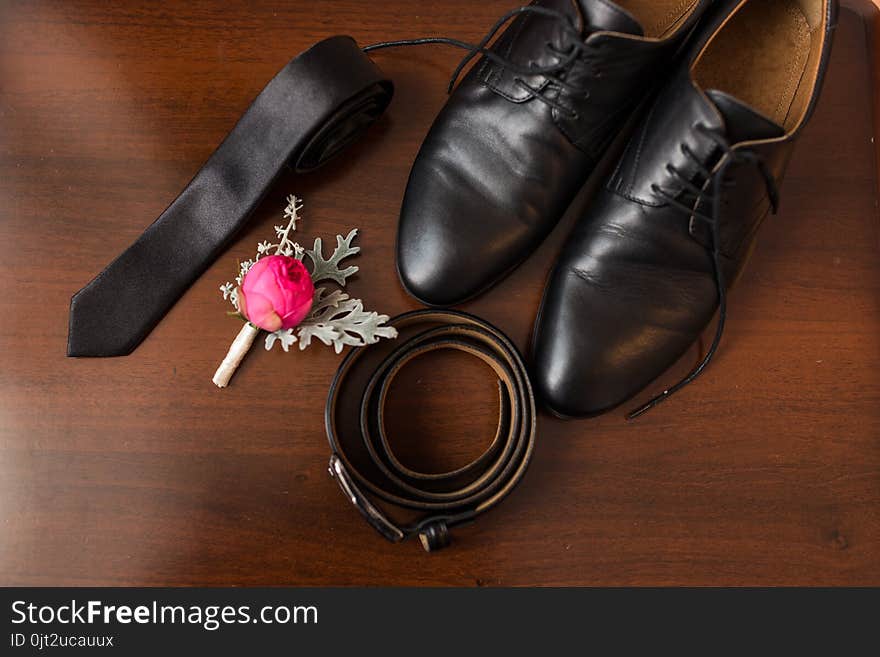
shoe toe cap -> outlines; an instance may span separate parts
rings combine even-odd
[[[596,416],[617,406],[631,395],[623,370],[614,366],[613,352],[617,346],[610,339],[599,341],[589,327],[582,326],[576,331],[572,325],[564,326],[552,314],[542,316],[533,349],[533,382],[538,396],[546,408],[555,415],[566,418]]]
[[[546,294],[536,329],[533,347],[533,377],[536,391],[549,411],[564,417],[589,417],[611,410],[636,395],[677,360],[693,342],[708,318],[700,318],[696,322],[669,320],[670,308],[659,298],[630,299],[598,275],[591,280],[592,272],[582,273],[570,270],[555,273]]]
[[[412,174],[401,213],[397,245],[398,270],[402,284],[411,295],[428,305],[445,306],[458,304],[476,295],[501,278],[530,251],[530,244],[540,239],[515,211],[483,193],[472,184],[453,184],[448,175],[422,163]]]
[[[479,246],[469,241],[465,236],[466,223],[454,209],[442,205],[426,203],[424,207],[406,210],[401,219],[398,241],[398,269],[401,281],[408,293],[427,305],[438,306],[454,305],[465,300],[479,291],[485,279],[490,277],[485,260],[481,257]]]

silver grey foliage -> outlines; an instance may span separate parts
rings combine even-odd
[[[345,346],[362,346],[375,343],[381,338],[396,338],[397,330],[385,324],[390,317],[373,311],[365,311],[361,300],[352,298],[340,290],[329,291],[324,287],[316,287],[313,304],[308,316],[296,328],[277,331],[266,335],[265,348],[269,351],[277,341],[285,352],[297,341],[301,351],[311,345],[313,338],[333,348],[339,354]],[[254,263],[274,249],[276,255],[286,255],[302,260],[306,255],[311,262],[310,274],[314,284],[329,280],[343,288],[348,279],[360,269],[353,265],[344,266],[342,261],[360,252],[360,247],[352,245],[358,230],[353,228],[346,236],[336,235],[336,247],[328,259],[324,257],[322,239],[316,238],[312,249],[304,249],[290,238],[295,229],[303,201],[290,194],[283,214],[288,224],[275,226],[277,244],[266,241],[258,243],[255,259],[242,262],[235,284],[229,282],[219,287],[225,301],[229,300],[238,312],[237,286]]]

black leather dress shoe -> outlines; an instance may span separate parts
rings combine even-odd
[[[524,8],[492,47],[491,54],[477,63],[451,96],[427,136],[412,169],[401,212],[398,237],[398,267],[401,280],[408,292],[427,305],[454,305],[492,285],[529,255],[551,231],[635,107],[669,70],[670,60],[710,2],[706,0],[575,0],[539,0]]]
[[[723,330],[727,290],[744,265],[761,222],[776,203],[776,182],[782,177],[793,143],[813,111],[827,64],[836,17],[836,0],[737,0],[717,4],[689,48],[687,59],[636,129],[610,181],[576,225],[548,282],[533,341],[533,365],[536,388],[547,406],[562,417],[600,414],[632,397],[674,363],[695,342],[720,307],[718,328],[706,356],[687,378],[635,412],[632,417],[661,401],[701,373],[716,350]]]

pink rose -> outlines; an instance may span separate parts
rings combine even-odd
[[[238,290],[238,307],[242,315],[253,325],[270,332],[296,327],[305,318],[312,306],[314,293],[314,286],[309,273],[301,261],[289,256],[273,255],[261,258],[248,270]]]

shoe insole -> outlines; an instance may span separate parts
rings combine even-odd
[[[615,4],[631,14],[642,26],[647,37],[659,38],[674,30],[682,20],[686,18],[697,3],[697,0],[616,0]]]
[[[811,30],[800,4],[795,0],[750,0],[735,14],[708,45],[694,68],[694,79],[702,89],[716,89],[728,93],[784,128],[788,129],[800,118],[792,115],[791,109],[807,67],[811,48]]]

